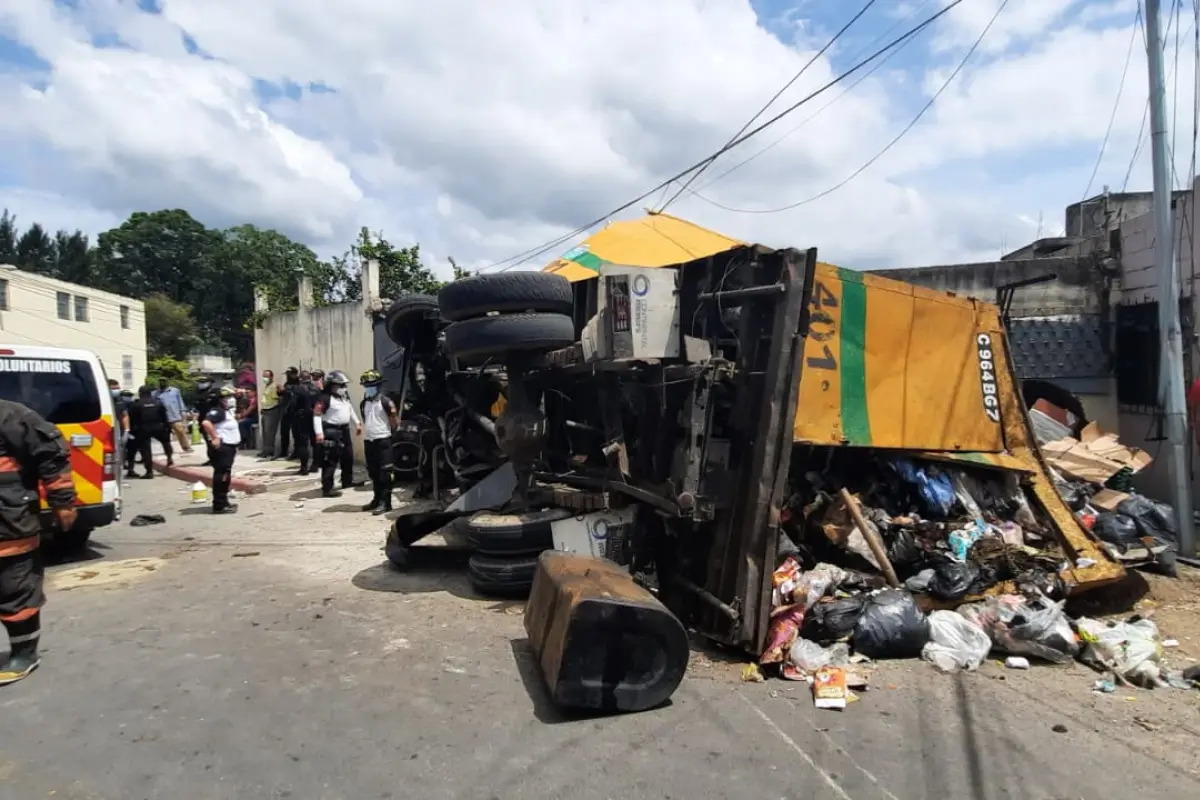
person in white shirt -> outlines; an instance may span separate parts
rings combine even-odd
[[[212,508],[214,514],[233,513],[238,507],[229,503],[229,493],[232,476],[232,468],[241,439],[241,432],[236,415],[236,398],[233,390],[224,386],[217,392],[218,402],[206,412],[201,426],[209,443],[211,463],[213,471],[212,488]]]
[[[347,376],[341,370],[334,370],[325,377],[324,387],[313,406],[313,428],[315,445],[324,451],[320,460],[322,494],[326,497],[338,497],[342,492],[335,489],[333,482],[335,472],[340,465],[342,490],[354,486],[353,473],[353,451],[350,427],[354,425],[356,434],[361,436],[363,432],[361,419],[349,397]]]
[[[363,507],[363,511],[370,511],[376,516],[392,511],[393,462],[392,435],[399,422],[398,410],[395,403],[381,391],[383,376],[372,368],[361,375],[360,383],[364,388],[364,398],[360,405],[365,437],[364,445],[367,467],[374,491],[372,501]]]

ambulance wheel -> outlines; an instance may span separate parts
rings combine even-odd
[[[467,577],[472,589],[481,595],[492,597],[527,597],[531,589],[538,561],[538,555],[507,557],[498,557],[479,554],[473,554],[468,561]]]
[[[560,275],[541,272],[514,272],[469,277],[447,284],[439,291],[437,300],[442,318],[452,322],[467,320],[493,313],[545,312],[570,316],[573,312],[573,297],[570,282]]]
[[[500,514],[485,512],[476,515],[463,524],[469,545],[477,552],[486,555],[520,555],[537,554],[554,546],[551,523],[571,517],[573,512],[555,507],[538,511],[531,511],[518,514]]]
[[[575,327],[572,317],[553,313],[523,313],[481,317],[455,322],[445,330],[445,346],[449,354],[460,359],[479,360],[490,358],[503,359],[507,354],[548,352],[570,346],[575,342]]]

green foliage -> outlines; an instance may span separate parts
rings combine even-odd
[[[160,379],[165,379],[172,385],[178,388],[185,397],[189,397],[195,394],[195,382],[189,371],[188,361],[168,356],[160,356],[149,360],[147,367],[147,384],[156,388]]]
[[[313,303],[318,306],[361,299],[361,263],[372,258],[379,263],[381,296],[392,299],[411,293],[436,293],[443,283],[421,262],[420,246],[398,247],[364,227],[346,254],[323,262],[311,249],[276,231],[243,224],[226,230],[211,230],[179,208],[134,213],[120,225],[99,235],[95,248],[81,232],[50,234],[36,223],[21,231],[7,210],[0,214],[0,262],[72,282],[113,292],[145,301],[148,345],[152,357],[183,359],[196,344],[220,343],[238,359],[251,356],[254,328],[262,324],[263,314],[254,311],[256,286],[265,292],[270,312],[296,309],[300,278],[308,277],[313,287]],[[471,274],[451,260],[455,280]]]
[[[151,359],[170,358],[185,361],[191,350],[201,342],[191,310],[187,305],[175,302],[165,295],[156,293],[144,299],[146,332],[149,355]]]

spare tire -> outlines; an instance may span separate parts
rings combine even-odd
[[[575,341],[575,328],[573,319],[567,315],[550,313],[525,313],[482,317],[454,322],[445,330],[445,348],[450,355],[464,359],[500,358],[509,353],[528,353],[545,352],[571,346]]]
[[[437,300],[443,318],[452,322],[467,320],[493,313],[542,312],[569,315],[573,314],[573,297],[570,282],[560,275],[541,272],[514,272],[468,277],[445,285],[439,292]]]
[[[409,347],[413,339],[425,326],[429,326],[429,330],[436,332],[437,323],[430,324],[430,316],[438,313],[438,300],[430,295],[414,294],[402,297],[393,302],[385,314],[385,329],[392,342],[401,347]]]
[[[500,558],[479,554],[471,555],[468,562],[467,577],[472,588],[481,595],[500,597],[527,597],[531,589],[538,562],[538,556]]]
[[[573,512],[559,507],[517,514],[479,513],[464,523],[467,541],[472,548],[479,553],[500,555],[537,554],[554,546],[551,523],[571,517]]]

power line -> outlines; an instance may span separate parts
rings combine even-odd
[[[877,50],[824,85],[769,119],[743,134],[712,155],[674,175],[600,217],[551,241],[488,265],[482,269],[491,269],[505,265],[504,269],[511,268],[542,254],[630,208],[669,184],[686,176],[714,160],[724,153],[757,135],[808,102],[857,72],[892,49],[915,36],[962,3],[964,0],[953,0],[921,23]]]
[[[710,204],[730,212],[762,214],[777,213],[797,208],[822,198],[843,187],[875,163],[906,135],[921,119],[936,102],[957,76],[961,72],[1007,6],[1010,0],[1003,0],[979,36],[971,46],[964,57],[942,85],[917,114],[886,146],[841,182],[809,198],[781,207],[769,209],[743,209],[726,206],[692,191],[693,195]]]
[[[1138,30],[1141,23],[1143,12],[1141,0],[1138,0],[1137,7],[1126,56],[1115,100],[1106,131],[1103,138],[1098,155],[1085,190],[1080,201],[1087,200],[1101,164],[1114,126],[1130,65]]]
[[[766,146],[712,178],[696,189],[700,191],[714,184],[730,174],[752,162],[768,152],[796,133],[810,122],[885,66],[888,62],[916,40],[914,36],[890,52],[838,94],[802,121]],[[893,31],[913,17],[932,0],[923,0],[919,5],[915,5],[903,16],[896,21],[859,53],[865,52],[876,43],[885,39]]]
[[[1143,111],[1143,115],[1135,145],[1134,151],[1129,163],[1122,185],[1121,193],[1126,192],[1135,165],[1143,144],[1148,120],[1150,101],[1148,97]],[[1170,35],[1172,26],[1176,19],[1173,17],[1168,20],[1168,24],[1161,48],[1165,54],[1166,36]],[[1142,34],[1145,47],[1148,51],[1149,45],[1146,35],[1145,27],[1146,21],[1143,15],[1142,20]]]
[[[726,148],[756,121],[823,55],[878,1],[868,0],[850,20],[816,53],[799,69],[785,85],[781,88],[725,143]],[[694,181],[708,169],[715,162],[715,158],[693,173],[667,201],[659,209],[660,213],[666,210],[684,191],[688,190]]]

